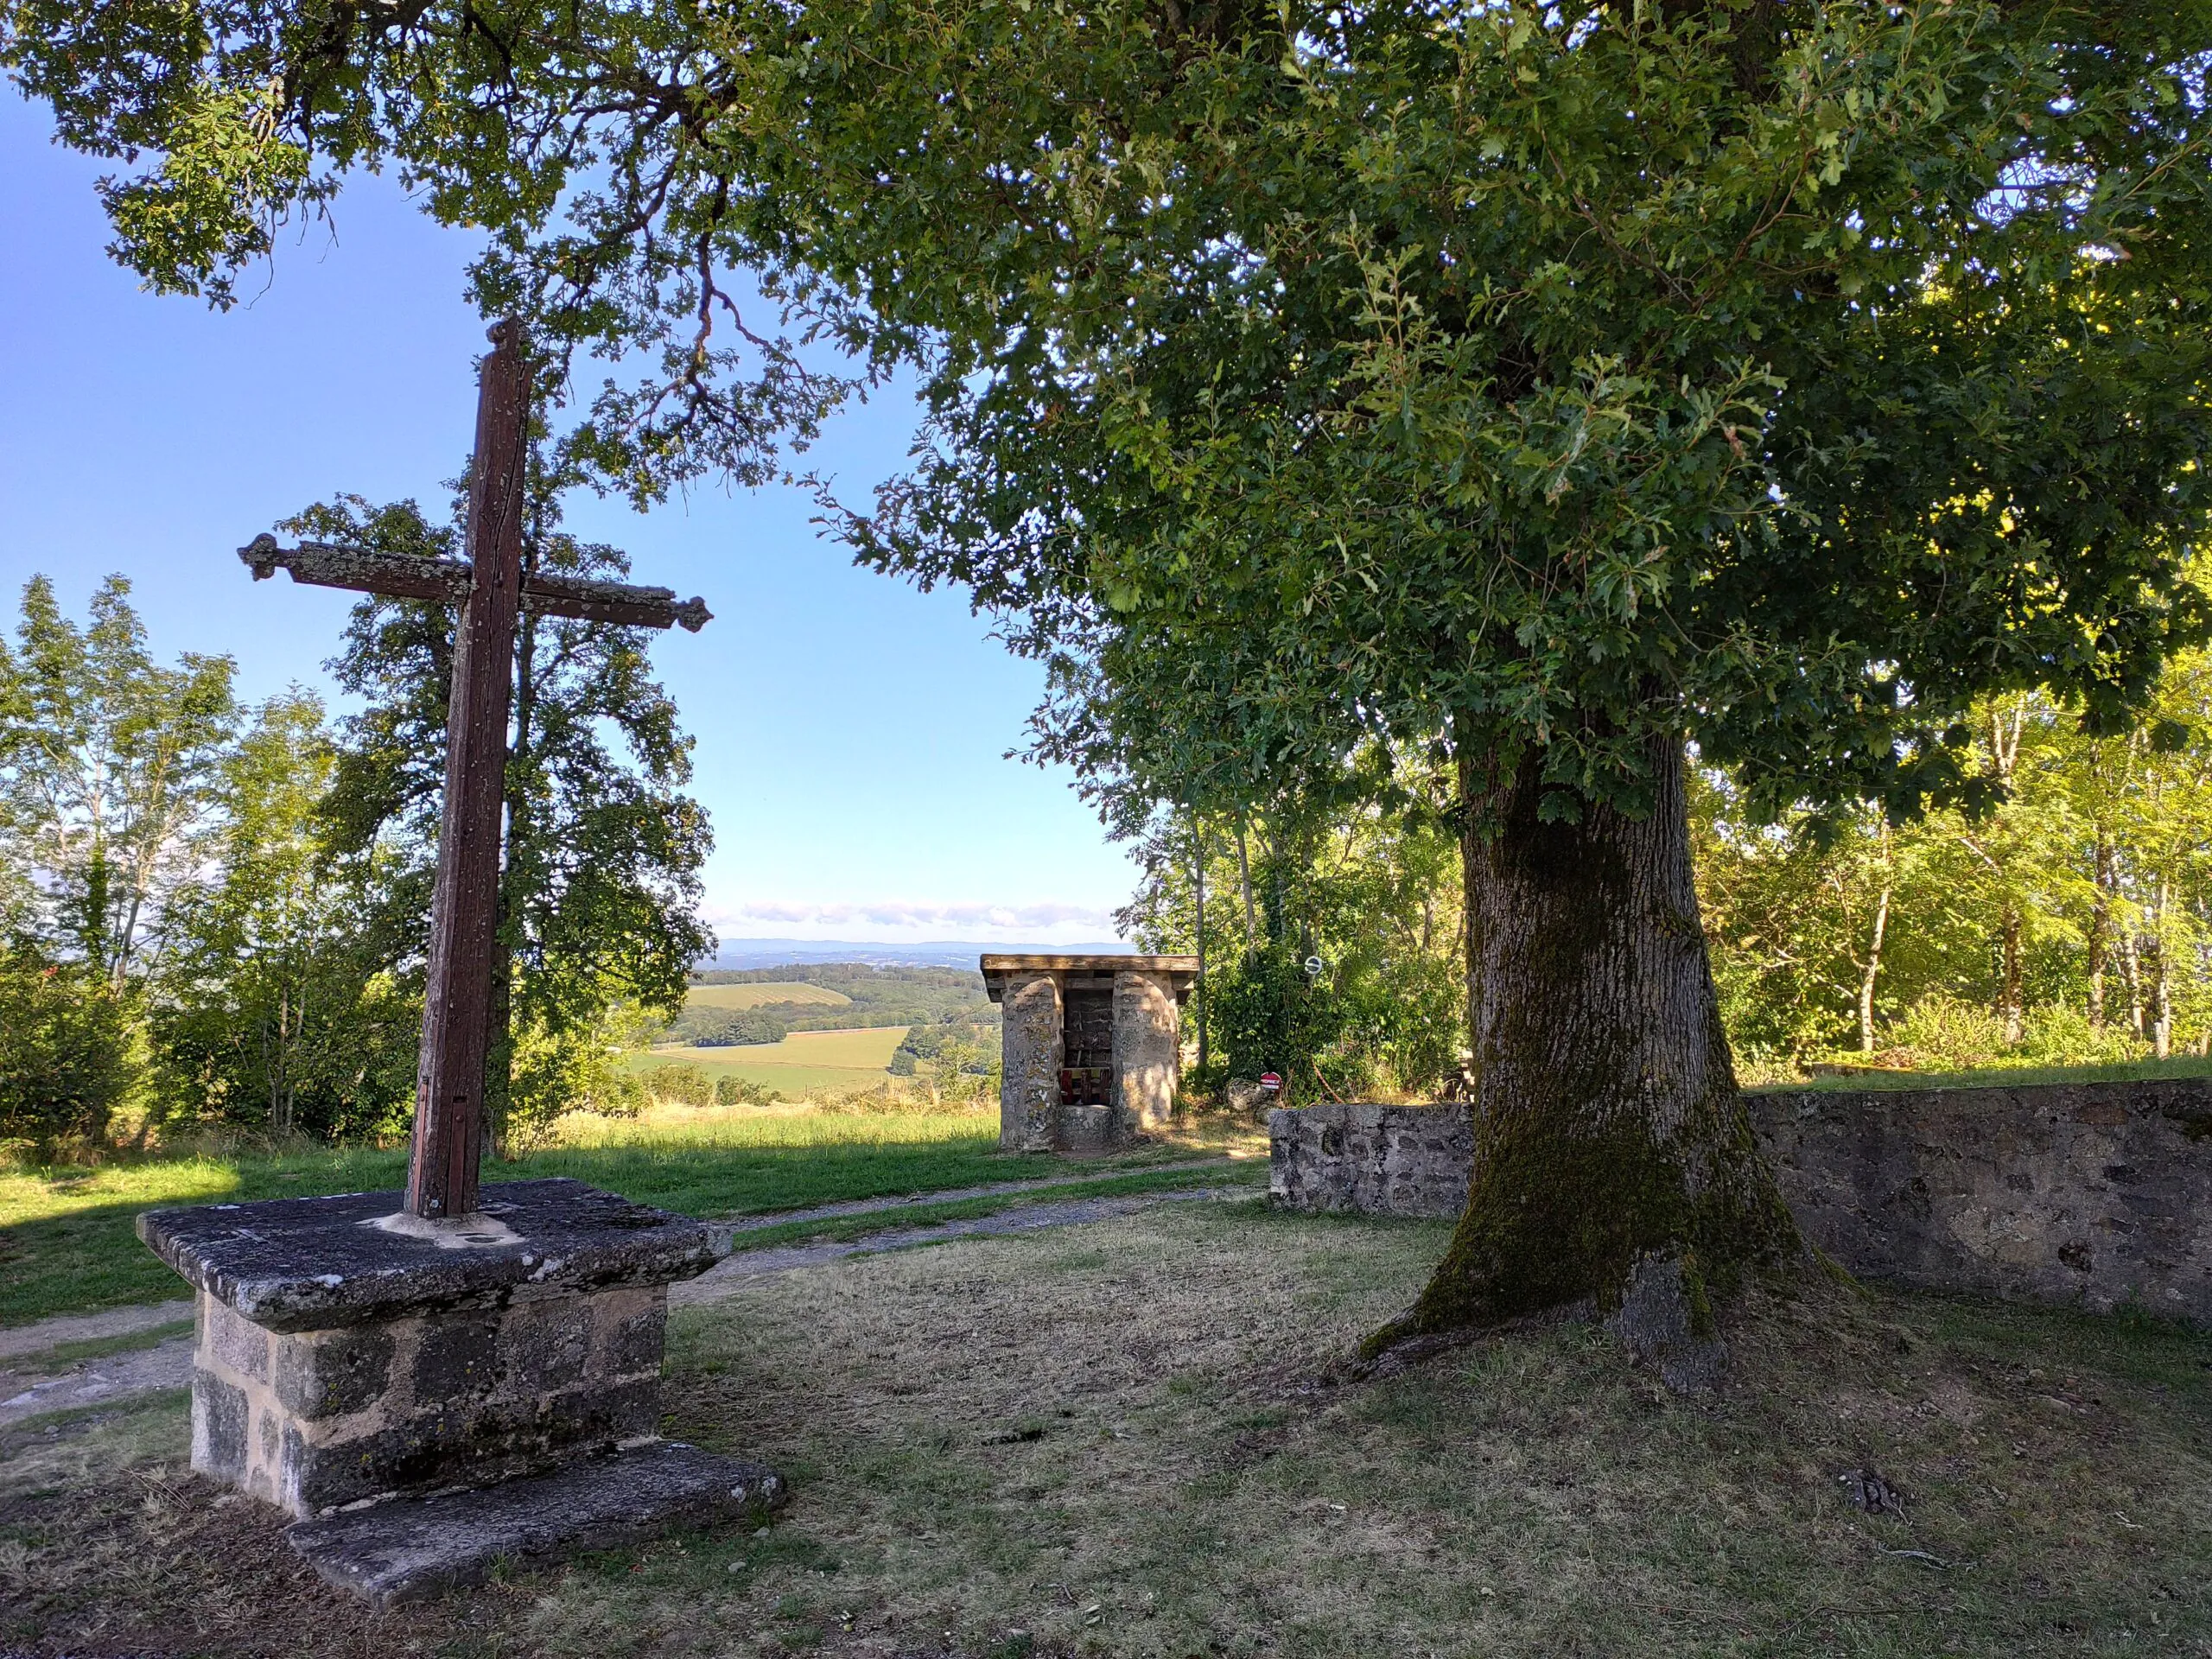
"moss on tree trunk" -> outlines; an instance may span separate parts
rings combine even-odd
[[[1373,1345],[1579,1306],[1609,1318],[1634,1350],[1681,1388],[1708,1382],[1722,1361],[1712,1310],[1749,1269],[1782,1263],[1802,1254],[1794,1223],[1758,1146],[1738,1094],[1713,988],[1691,871],[1681,745],[1662,739],[1652,743],[1653,810],[1642,819],[1585,801],[1579,823],[1543,822],[1540,756],[1531,754],[1475,809],[1467,842],[1466,879],[1476,1085],[1475,1158],[1468,1205],[1448,1250],[1414,1308]]]

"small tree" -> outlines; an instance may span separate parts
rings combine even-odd
[[[363,1134],[404,1129],[411,1106],[420,1009],[367,947],[359,923],[375,888],[372,859],[334,860],[323,844],[321,812],[335,775],[336,754],[318,699],[297,691],[270,701],[218,769],[215,826],[207,836],[208,880],[179,895],[163,925],[162,963],[149,1000],[149,1031],[165,1076],[164,1116],[204,1114],[284,1133]]]
[[[220,792],[220,770],[237,723],[230,659],[188,653],[169,670],[155,663],[124,579],[111,575],[93,594],[88,626],[79,628],[62,614],[49,580],[38,575],[24,587],[15,651],[0,643],[0,830],[21,923],[57,951],[104,977],[118,995],[142,972],[170,896],[195,880]]]
[[[99,1143],[137,1077],[126,1007],[105,976],[87,963],[51,961],[29,947],[0,945],[0,1143],[16,1142],[41,1162],[70,1144]]]

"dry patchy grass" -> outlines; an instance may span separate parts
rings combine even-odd
[[[285,1559],[268,1516],[181,1473],[181,1412],[137,1414],[9,1448],[0,1533],[0,1642],[50,1652],[1047,1656],[2212,1654],[2211,1342],[2159,1328],[1824,1286],[1736,1319],[1737,1382],[1705,1402],[1666,1396],[1592,1331],[1573,1327],[1483,1343],[1386,1382],[1336,1387],[1319,1381],[1330,1359],[1414,1292],[1445,1239],[1441,1226],[1289,1217],[1243,1205],[1175,1206],[1093,1227],[851,1261],[751,1286],[675,1321],[670,1432],[777,1463],[796,1483],[794,1506],[768,1536],[694,1535],[377,1620],[317,1587]],[[1837,1477],[1872,1466],[1906,1494],[1902,1519],[1852,1508]]]

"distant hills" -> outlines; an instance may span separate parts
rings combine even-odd
[[[854,963],[883,965],[953,967],[973,970],[983,953],[1130,954],[1132,946],[1111,941],[1069,944],[1020,944],[944,941],[913,944],[757,938],[726,941],[713,957],[697,964],[700,970],[753,969],[826,963]]]

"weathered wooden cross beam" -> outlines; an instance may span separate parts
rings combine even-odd
[[[288,550],[278,545],[274,537],[264,534],[239,552],[258,581],[283,569],[297,582],[380,594],[461,604],[469,594],[474,567],[467,560],[423,557],[308,541]],[[700,597],[678,602],[673,589],[566,575],[530,572],[521,578],[522,611],[601,622],[665,628],[674,624],[696,633],[712,617]]]
[[[284,569],[297,582],[382,595],[448,602],[459,607],[449,702],[447,763],[432,915],[407,1208],[430,1219],[468,1215],[478,1206],[515,629],[518,611],[632,626],[698,631],[711,617],[701,598],[678,602],[672,589],[523,571],[522,552],[531,385],[520,324],[511,318],[489,331],[494,349],[480,366],[479,414],[467,513],[467,560],[420,558],[315,542],[284,550],[265,533],[239,552],[257,581]]]

